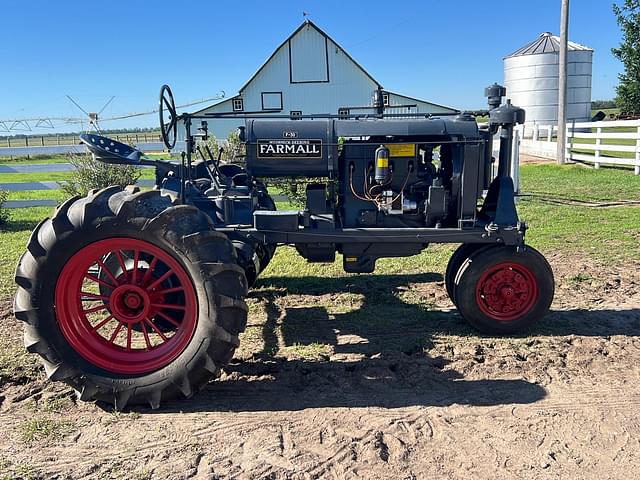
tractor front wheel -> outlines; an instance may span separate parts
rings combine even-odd
[[[512,334],[527,328],[540,319],[548,312],[554,293],[554,279],[552,270],[545,258],[536,250],[528,246],[519,251],[514,247],[503,246],[477,250],[464,261],[455,278],[455,294],[456,304],[461,314],[470,324],[483,333],[492,334]]]
[[[69,200],[36,228],[17,267],[16,280],[19,286],[14,303],[15,316],[24,322],[25,345],[29,351],[41,355],[49,379],[63,381],[72,386],[83,400],[101,400],[121,409],[128,404],[147,404],[156,409],[162,402],[181,395],[187,397],[217,375],[229,361],[239,343],[238,336],[245,328],[247,316],[246,297],[247,284],[231,241],[223,234],[213,230],[211,219],[192,206],[175,205],[158,191],[138,192],[133,188],[110,187],[90,194],[86,198]]]

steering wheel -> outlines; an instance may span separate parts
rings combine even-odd
[[[171,90],[169,86],[165,84],[161,87],[159,101],[159,117],[161,134],[164,144],[168,149],[172,149],[175,145],[177,137],[177,116],[174,98]],[[168,120],[165,124],[165,117],[168,113]]]

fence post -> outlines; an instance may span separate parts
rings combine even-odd
[[[10,138],[8,135],[7,138],[8,147],[11,147],[11,143]]]
[[[538,124],[534,124],[533,131],[533,136],[532,140],[534,141],[538,141],[539,135],[539,126]],[[524,139],[524,134],[523,137]]]
[[[597,135],[595,144],[596,148],[595,153],[594,166],[595,170],[600,168],[600,164],[599,160],[600,156],[600,151],[599,147],[602,145],[602,141],[601,137],[602,133],[602,127],[597,127],[596,130]]]
[[[567,160],[572,161],[572,151],[574,140],[573,136],[575,129],[575,119],[571,122],[571,126],[567,124],[564,138],[566,139],[565,157],[565,161]],[[568,133],[571,132],[571,135]]]
[[[553,134],[553,125],[548,125],[547,128],[547,140],[548,142],[552,142]]]
[[[640,175],[640,126],[639,124],[637,131],[636,152],[636,165],[634,169],[635,176],[636,175]]]

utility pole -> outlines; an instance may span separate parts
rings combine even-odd
[[[569,9],[569,0],[562,0],[560,30],[559,72],[558,118],[557,151],[557,164],[565,164],[565,152],[567,140],[566,133],[567,114],[566,109],[567,103],[566,99],[567,95],[567,61],[568,39]]]

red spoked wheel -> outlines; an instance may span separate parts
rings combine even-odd
[[[504,262],[485,271],[478,281],[476,288],[476,300],[481,311],[488,316],[498,321],[508,322],[516,320],[529,312],[535,304],[538,294],[537,282],[535,276],[525,265],[509,262]]]
[[[134,375],[155,371],[171,363],[188,345],[196,328],[198,313],[195,289],[185,268],[164,250],[146,241],[123,237],[117,237],[97,241],[82,248],[69,259],[62,271],[56,284],[55,301],[58,323],[64,336],[74,350],[92,364],[109,372]]]
[[[496,247],[481,249],[470,255],[457,272],[455,291],[456,304],[462,316],[473,326],[484,333],[495,334],[509,334],[518,332],[532,325],[547,313],[553,299],[554,291],[554,279],[552,270],[545,258],[537,250],[527,246],[518,251],[515,247]]]

